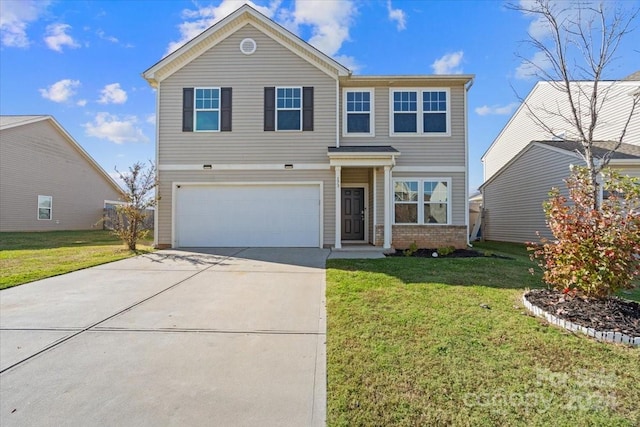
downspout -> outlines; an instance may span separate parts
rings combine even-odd
[[[340,89],[339,78],[337,78],[336,81],[336,136],[336,147],[340,148],[340,93]]]
[[[469,159],[468,126],[468,91],[473,85],[474,81],[473,78],[465,85],[464,99],[465,111],[464,123],[465,133],[465,221],[467,230],[466,237],[467,246],[472,247],[469,238],[470,227],[469,220]]]
[[[156,174],[156,181],[159,182],[159,124],[160,102],[160,83],[158,81],[156,91],[156,106],[155,110],[156,116],[155,130],[155,134],[156,142],[155,140],[156,152],[155,160]],[[160,197],[159,192],[159,186],[156,186],[155,191],[156,202],[154,216],[154,247],[158,248],[159,242],[158,238],[159,234],[159,201]]]

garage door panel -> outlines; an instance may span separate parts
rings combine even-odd
[[[320,189],[318,185],[264,186],[183,186],[177,190],[175,227],[177,244],[184,247],[192,246],[271,246],[318,247],[320,231]]]

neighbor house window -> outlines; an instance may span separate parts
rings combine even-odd
[[[440,89],[434,90],[416,89],[414,90],[391,90],[390,127],[390,135],[434,135],[447,136],[451,133],[449,127],[450,117],[449,89]]]
[[[371,137],[374,133],[372,127],[374,122],[373,117],[373,91],[370,89],[359,89],[355,90],[345,90],[343,95],[344,121],[344,134],[351,136],[366,135]]]
[[[52,196],[46,196],[38,195],[38,220],[52,220]]]
[[[394,224],[450,224],[450,200],[451,182],[449,178],[435,179],[430,178],[428,179],[402,179],[394,180]]]
[[[195,114],[195,131],[220,131],[220,88],[195,88],[195,106],[194,110]]]
[[[302,130],[302,88],[298,87],[293,87],[289,88],[276,88],[276,114],[277,130]]]
[[[394,185],[395,217],[395,223],[412,224],[418,223],[418,181],[395,181]]]

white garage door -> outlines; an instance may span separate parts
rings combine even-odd
[[[181,185],[176,191],[175,230],[176,245],[180,247],[237,247],[241,246],[264,247],[320,247],[320,185],[235,185],[213,186]]]

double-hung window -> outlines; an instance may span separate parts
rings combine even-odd
[[[195,131],[220,131],[220,88],[195,88],[195,106],[194,110],[195,114]]]
[[[38,220],[52,220],[52,196],[48,196],[38,195]]]
[[[276,90],[276,120],[277,126],[276,130],[302,130],[302,87],[278,87]]]
[[[450,135],[450,98],[449,89],[391,89],[390,122],[390,135],[403,135],[446,136]]]
[[[449,178],[435,179],[430,178],[426,179],[400,179],[394,180],[394,224],[450,224],[450,200],[451,182]]]
[[[346,136],[373,136],[374,132],[373,125],[374,121],[373,102],[373,90],[369,89],[345,89],[343,96],[343,107],[344,111],[343,122],[343,134]]]

